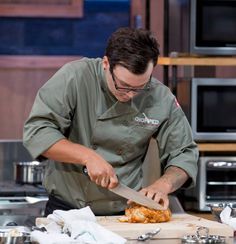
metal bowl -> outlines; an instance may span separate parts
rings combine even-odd
[[[21,236],[9,236],[8,233],[4,232],[0,232],[0,244],[24,244],[25,242],[30,240],[30,236],[27,232],[27,234],[24,233],[23,232]]]
[[[207,204],[207,205],[210,209],[212,214],[217,221],[221,223],[220,214],[225,207],[228,206],[232,209],[231,216],[232,217],[236,217],[236,203],[219,203],[217,204]]]
[[[30,234],[25,227],[15,227],[15,228],[11,226],[7,226],[5,227],[1,227],[0,232],[0,244],[24,244],[25,242],[30,240]],[[25,232],[26,231],[28,232]]]

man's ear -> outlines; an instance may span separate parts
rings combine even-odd
[[[108,58],[109,57],[105,56],[103,58],[102,64],[103,62],[103,69],[106,70],[110,68],[110,64],[109,63]]]

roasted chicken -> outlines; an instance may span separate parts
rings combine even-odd
[[[130,205],[125,211],[125,216],[120,217],[119,220],[120,222],[139,223],[156,223],[165,222],[169,221],[171,217],[171,213],[170,209],[164,210],[156,210],[145,207],[141,205],[135,204]]]

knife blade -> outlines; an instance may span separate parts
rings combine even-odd
[[[136,191],[126,186],[121,183],[117,183],[119,184],[114,188],[110,189],[109,190],[116,194],[134,202],[152,209],[159,210],[165,210],[165,208],[161,205],[155,201]]]
[[[117,183],[119,184],[114,188],[110,189],[107,189],[114,193],[127,199],[152,209],[159,210],[167,210],[163,206],[152,199],[151,199],[131,188],[121,183]],[[83,167],[83,173],[88,176],[88,172],[86,167]]]

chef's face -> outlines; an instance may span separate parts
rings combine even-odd
[[[148,65],[146,72],[140,75],[132,74],[129,70],[124,67],[120,65],[116,65],[113,70],[110,70],[110,67],[109,62],[106,56],[103,59],[103,66],[104,68],[107,81],[108,87],[112,94],[116,97],[118,101],[122,102],[126,102],[133,98],[135,96],[139,94],[148,90],[148,86],[151,79],[151,77],[153,69],[153,64],[151,61]]]

